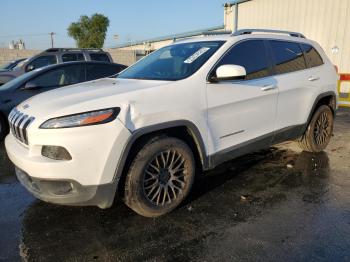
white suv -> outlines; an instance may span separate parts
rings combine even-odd
[[[197,172],[214,168],[219,164],[238,156],[267,147],[286,140],[298,140],[303,150],[318,152],[326,147],[332,135],[334,115],[337,107],[337,97],[336,86],[338,77],[335,68],[317,43],[304,38],[301,34],[281,31],[242,30],[232,35],[214,35],[189,39],[161,48],[122,72],[115,78],[109,78],[75,85],[44,93],[27,100],[12,111],[9,117],[11,132],[6,139],[6,147],[9,157],[15,165],[17,175],[22,184],[37,198],[53,203],[72,205],[96,205],[102,208],[110,207],[117,193],[121,195],[127,205],[139,214],[150,217],[160,216],[174,209],[188,195]]]

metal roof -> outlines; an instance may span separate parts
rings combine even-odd
[[[119,48],[132,46],[136,45],[140,45],[146,43],[150,43],[168,40],[197,36],[206,34],[211,31],[219,30],[223,30],[224,29],[224,25],[220,26],[217,26],[199,30],[186,32],[182,33],[169,35],[161,37],[154,38],[143,40],[136,41],[136,42],[121,44],[114,47],[112,48]]]
[[[223,6],[228,5],[232,5],[230,6],[234,5],[250,1],[253,1],[251,0],[236,0],[234,1],[223,4],[225,5]]]

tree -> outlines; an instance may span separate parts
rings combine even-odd
[[[102,48],[105,40],[107,29],[109,25],[109,19],[105,16],[97,13],[89,17],[85,15],[80,17],[78,22],[71,23],[67,30],[70,37],[74,38],[79,48]]]

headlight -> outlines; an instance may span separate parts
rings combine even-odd
[[[77,114],[64,116],[50,119],[43,123],[39,128],[46,129],[67,128],[84,126],[101,124],[110,122],[114,120],[120,112],[120,108],[112,108],[110,109],[102,109],[102,110],[86,112]]]

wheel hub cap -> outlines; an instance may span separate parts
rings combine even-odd
[[[169,181],[171,177],[170,173],[168,169],[162,169],[159,174],[159,180],[162,185],[166,185]]]

